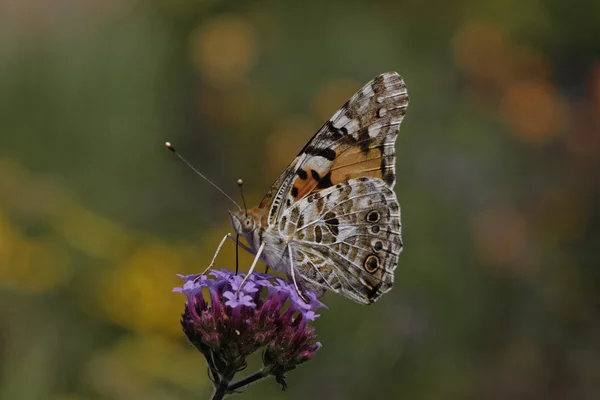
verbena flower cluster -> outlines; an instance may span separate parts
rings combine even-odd
[[[209,368],[209,373],[217,392],[221,390],[224,395],[272,374],[285,390],[285,373],[312,358],[321,345],[316,339],[315,330],[307,324],[319,317],[315,310],[326,306],[312,293],[305,291],[306,303],[298,294],[293,285],[272,275],[256,273],[250,275],[244,284],[240,287],[245,276],[225,270],[211,270],[209,275],[179,275],[185,282],[182,288],[176,288],[172,291],[184,293],[187,297],[181,324],[188,339],[206,358]],[[264,347],[262,370],[237,383],[230,383],[235,373],[246,368],[247,356]]]

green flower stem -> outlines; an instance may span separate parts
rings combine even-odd
[[[262,369],[240,380],[229,385],[228,390],[230,392],[232,392],[243,387],[251,384],[268,377],[269,373],[268,368],[262,368]]]
[[[229,383],[233,378],[236,372],[236,368],[228,368],[225,374],[221,377],[213,395],[211,400],[220,400],[224,399],[227,394],[229,394]]]

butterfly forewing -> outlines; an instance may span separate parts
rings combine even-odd
[[[390,189],[395,185],[395,140],[408,104],[407,90],[403,80],[396,72],[383,73],[367,84],[336,112],[334,116],[322,126],[271,188],[261,203],[261,207],[270,206],[269,223],[274,224],[278,219],[282,211],[310,193],[321,190],[353,178],[362,177],[382,178]]]

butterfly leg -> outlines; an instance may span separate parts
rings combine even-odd
[[[294,285],[295,289],[300,297],[305,303],[309,303],[309,302],[304,296],[301,292],[297,284],[297,282],[295,276],[295,270],[293,262],[292,253],[290,244],[287,245],[287,246],[290,264],[290,268],[292,280]]]
[[[242,287],[249,277],[253,272],[259,259],[261,254],[265,247],[265,243],[263,242],[259,248],[257,252],[253,262],[247,274],[242,281],[236,293],[236,296],[239,296],[239,293]]]
[[[228,233],[229,234],[225,235],[218,246],[216,251],[208,267],[200,274],[194,279],[194,283],[209,271],[211,270],[214,265],[216,258],[225,242],[227,238],[230,234]]]
[[[243,243],[238,240],[238,241],[230,234],[228,234],[228,237],[235,242],[236,242],[236,244],[247,252],[252,255],[254,255],[253,251],[247,246]],[[269,269],[269,266],[267,265],[264,273],[267,274]]]

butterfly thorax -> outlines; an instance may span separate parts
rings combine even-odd
[[[284,265],[289,264],[283,258],[287,243],[293,238],[286,238],[281,236],[277,230],[269,226],[267,220],[267,216],[268,210],[258,207],[249,210],[229,211],[233,229],[247,241],[253,253],[256,254],[260,246],[264,243],[265,247],[260,258],[266,263],[275,269],[285,271]]]

